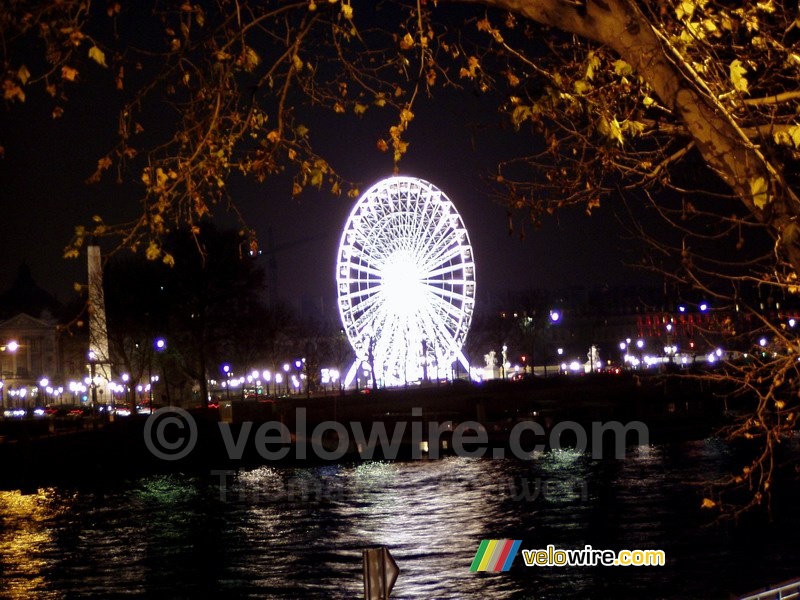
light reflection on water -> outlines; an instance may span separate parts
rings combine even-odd
[[[726,473],[733,461],[727,446],[713,439],[651,448],[650,453],[613,461],[598,461],[572,450],[549,452],[530,462],[449,457],[437,461],[373,462],[305,467],[265,466],[226,476],[212,473],[206,478],[177,475],[37,490],[32,493],[0,492],[0,589],[5,598],[109,597],[119,595],[147,597],[358,598],[362,595],[361,550],[378,545],[388,546],[402,570],[393,598],[722,598],[797,575],[800,551],[790,540],[798,534],[797,517],[769,528],[704,528],[697,484]],[[544,548],[550,543],[562,548],[661,548],[667,552],[668,567],[632,569],[594,568],[525,568],[519,556],[509,574],[469,573],[469,567],[481,538],[523,538],[523,548]]]

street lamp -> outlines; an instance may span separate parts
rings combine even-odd
[[[149,377],[149,402],[150,414],[153,414],[153,385],[154,379],[152,373],[152,352],[150,355],[148,375]],[[160,353],[166,348],[166,341],[162,338],[156,338],[153,343],[154,349]],[[162,371],[163,373],[163,366]]]
[[[286,362],[283,366],[283,369],[285,373],[284,377],[286,382],[286,392],[288,396],[290,394],[289,381],[289,377],[288,373],[290,369],[290,365]]]
[[[222,369],[225,374],[226,380],[226,396],[228,401],[230,401],[230,384],[231,370],[230,365],[226,364],[222,364]]]
[[[50,383],[47,377],[42,377],[39,382],[39,384],[41,391],[42,398],[41,402],[41,406],[47,406],[47,389]]]

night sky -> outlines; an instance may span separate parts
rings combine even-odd
[[[438,103],[427,101],[415,107],[416,117],[407,138],[411,145],[400,166],[401,174],[426,179],[444,191],[457,207],[468,229],[474,250],[479,298],[533,288],[556,288],[574,285],[630,284],[642,279],[642,273],[623,267],[620,261],[636,258],[613,216],[614,204],[608,201],[589,218],[578,208],[546,220],[542,229],[535,231],[527,222],[525,239],[509,234],[506,208],[492,202],[485,179],[498,158],[507,157],[535,142],[526,134],[495,128],[501,119],[492,105],[466,92]],[[0,145],[5,146],[5,156],[0,162],[0,199],[2,207],[0,290],[8,289],[21,262],[28,263],[38,284],[64,301],[70,298],[74,282],[85,282],[85,259],[65,260],[61,255],[76,225],[88,223],[93,214],[103,215],[108,221],[136,214],[141,187],[136,173],[130,173],[122,186],[109,180],[98,185],[85,184],[99,157],[113,144],[117,118],[107,98],[78,86],[61,119],[51,119],[49,102],[33,100],[0,111]],[[233,181],[228,185],[245,218],[258,235],[262,248],[267,249],[271,229],[277,264],[278,297],[297,306],[303,297],[324,296],[335,299],[334,267],[341,230],[355,201],[343,197],[337,198],[311,190],[292,200],[290,181],[286,178],[259,184],[249,181]],[[381,154],[376,148],[376,140],[385,134],[390,115],[386,112],[363,119],[333,115],[311,117],[311,134],[320,150],[345,177],[361,183],[361,191],[392,173],[391,153]],[[233,222],[221,207],[215,215],[221,225]],[[517,224],[526,221],[521,214],[516,216]]]

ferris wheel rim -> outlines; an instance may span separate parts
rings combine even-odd
[[[428,181],[408,176],[393,176],[379,181],[368,188],[351,209],[342,232],[338,248],[336,277],[339,312],[348,338],[358,358],[366,362],[374,353],[395,364],[399,360],[397,348],[412,343],[422,343],[424,353],[426,344],[432,344],[438,370],[440,358],[451,362],[458,359],[472,319],[475,294],[475,265],[469,236],[460,214],[444,192]],[[410,317],[402,308],[387,309],[387,272],[392,260],[411,263],[425,275],[414,291],[425,310],[419,310],[413,327],[403,320]],[[396,210],[405,201],[407,211]],[[388,365],[396,370],[397,364]]]

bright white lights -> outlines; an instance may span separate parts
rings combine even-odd
[[[350,372],[346,384],[354,377],[358,366],[373,364],[378,385],[398,385],[423,379],[449,375],[453,361],[459,360],[469,369],[461,351],[472,319],[475,293],[475,266],[467,231],[456,209],[444,193],[428,182],[410,177],[391,177],[372,186],[356,203],[344,227],[338,252],[336,277],[339,309],[345,331],[357,357],[357,363]]]

